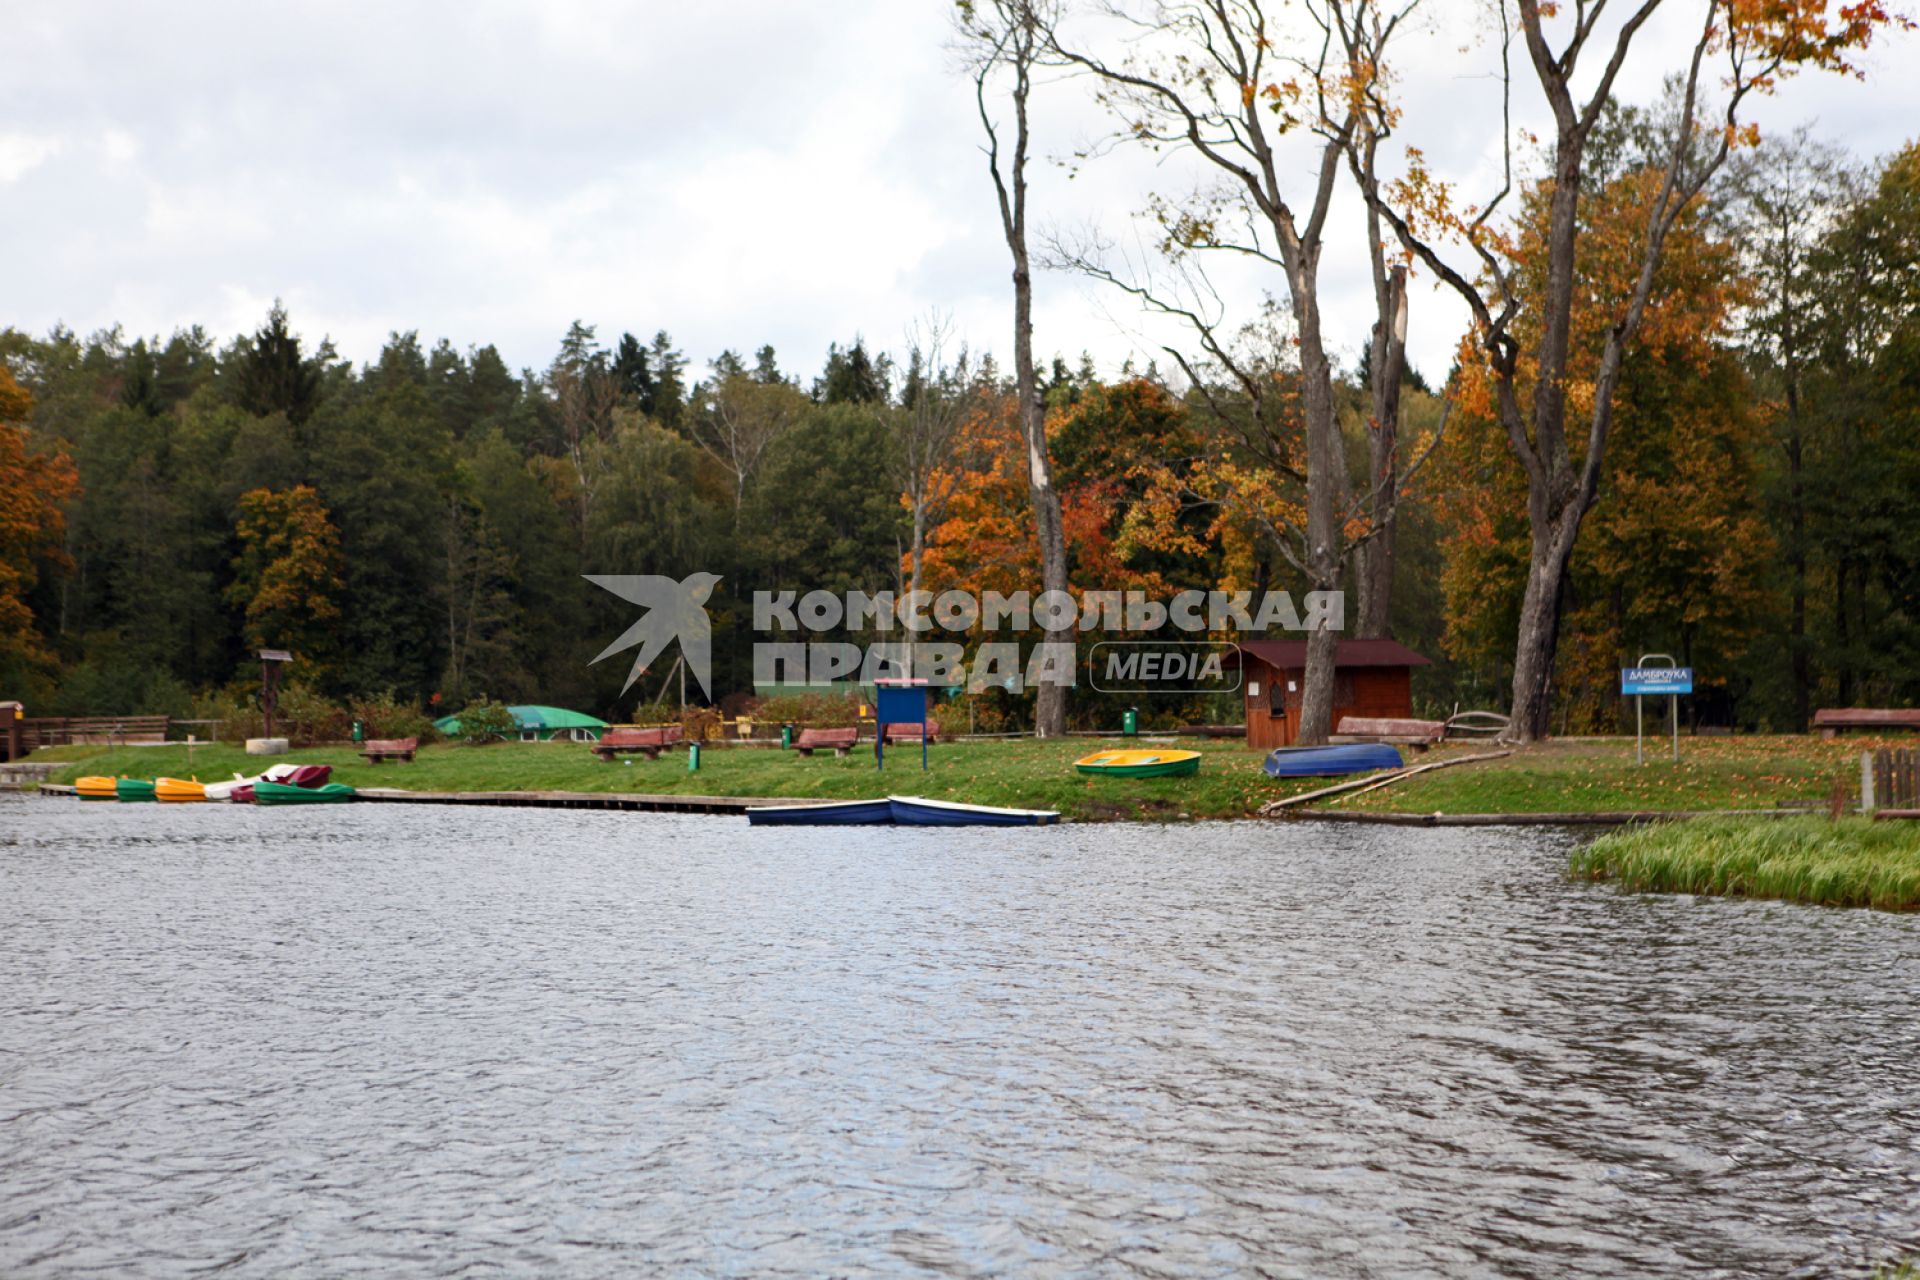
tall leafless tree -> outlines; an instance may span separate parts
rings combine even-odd
[[[1013,263],[1015,381],[1027,458],[1030,500],[1040,559],[1042,591],[1065,593],[1069,584],[1061,502],[1053,484],[1045,418],[1033,355],[1032,280],[1027,223],[1027,171],[1031,142],[1029,107],[1036,74],[1047,51],[1047,34],[1058,12],[1055,0],[959,0],[956,22],[960,48],[974,81],[978,114],[986,137],[985,150],[1004,235]],[[1041,683],[1036,695],[1035,730],[1039,737],[1063,736],[1066,731],[1067,687],[1056,683]],[[1002,129],[1010,131],[1010,150],[1002,150]]]
[[[895,478],[907,500],[911,521],[909,591],[920,591],[928,528],[939,521],[949,496],[941,477],[953,460],[960,429],[974,405],[976,394],[968,353],[963,345],[950,359],[947,352],[951,323],[937,316],[910,332],[901,404],[886,409],[895,444],[893,460]]]

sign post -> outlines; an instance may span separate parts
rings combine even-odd
[[[1636,667],[1623,668],[1621,672],[1621,693],[1636,698],[1636,765],[1644,765],[1644,696],[1669,696],[1672,739],[1672,760],[1678,762],[1678,725],[1677,706],[1678,696],[1692,693],[1693,673],[1691,667],[1679,667],[1671,654],[1642,654]],[[1657,659],[1666,665],[1652,665]]]
[[[923,772],[927,769],[927,728],[930,715],[928,701],[929,690],[925,680],[876,681],[876,768],[884,768],[884,747],[887,726],[897,723],[918,725],[921,731],[922,761]]]

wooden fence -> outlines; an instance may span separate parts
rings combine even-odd
[[[1920,810],[1920,752],[1910,749],[1882,749],[1861,754],[1861,794],[1863,810]]]
[[[77,744],[112,745],[128,742],[161,742],[167,739],[170,721],[166,715],[148,716],[96,717],[28,717],[21,722],[24,749],[29,751],[39,747]]]

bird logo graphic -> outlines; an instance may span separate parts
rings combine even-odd
[[[682,656],[704,693],[710,698],[711,623],[704,606],[720,576],[699,571],[682,580],[658,575],[582,575],[589,581],[627,601],[641,606],[648,611],[591,661],[595,663],[635,645],[640,645],[621,693],[630,688],[672,640],[679,639]]]

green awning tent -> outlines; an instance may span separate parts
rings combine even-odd
[[[577,741],[597,741],[608,723],[600,719],[567,709],[536,705],[512,705],[507,708],[515,720],[522,741],[549,741],[555,739]],[[445,736],[454,737],[460,733],[460,722],[457,716],[448,716],[435,721],[435,728]]]

